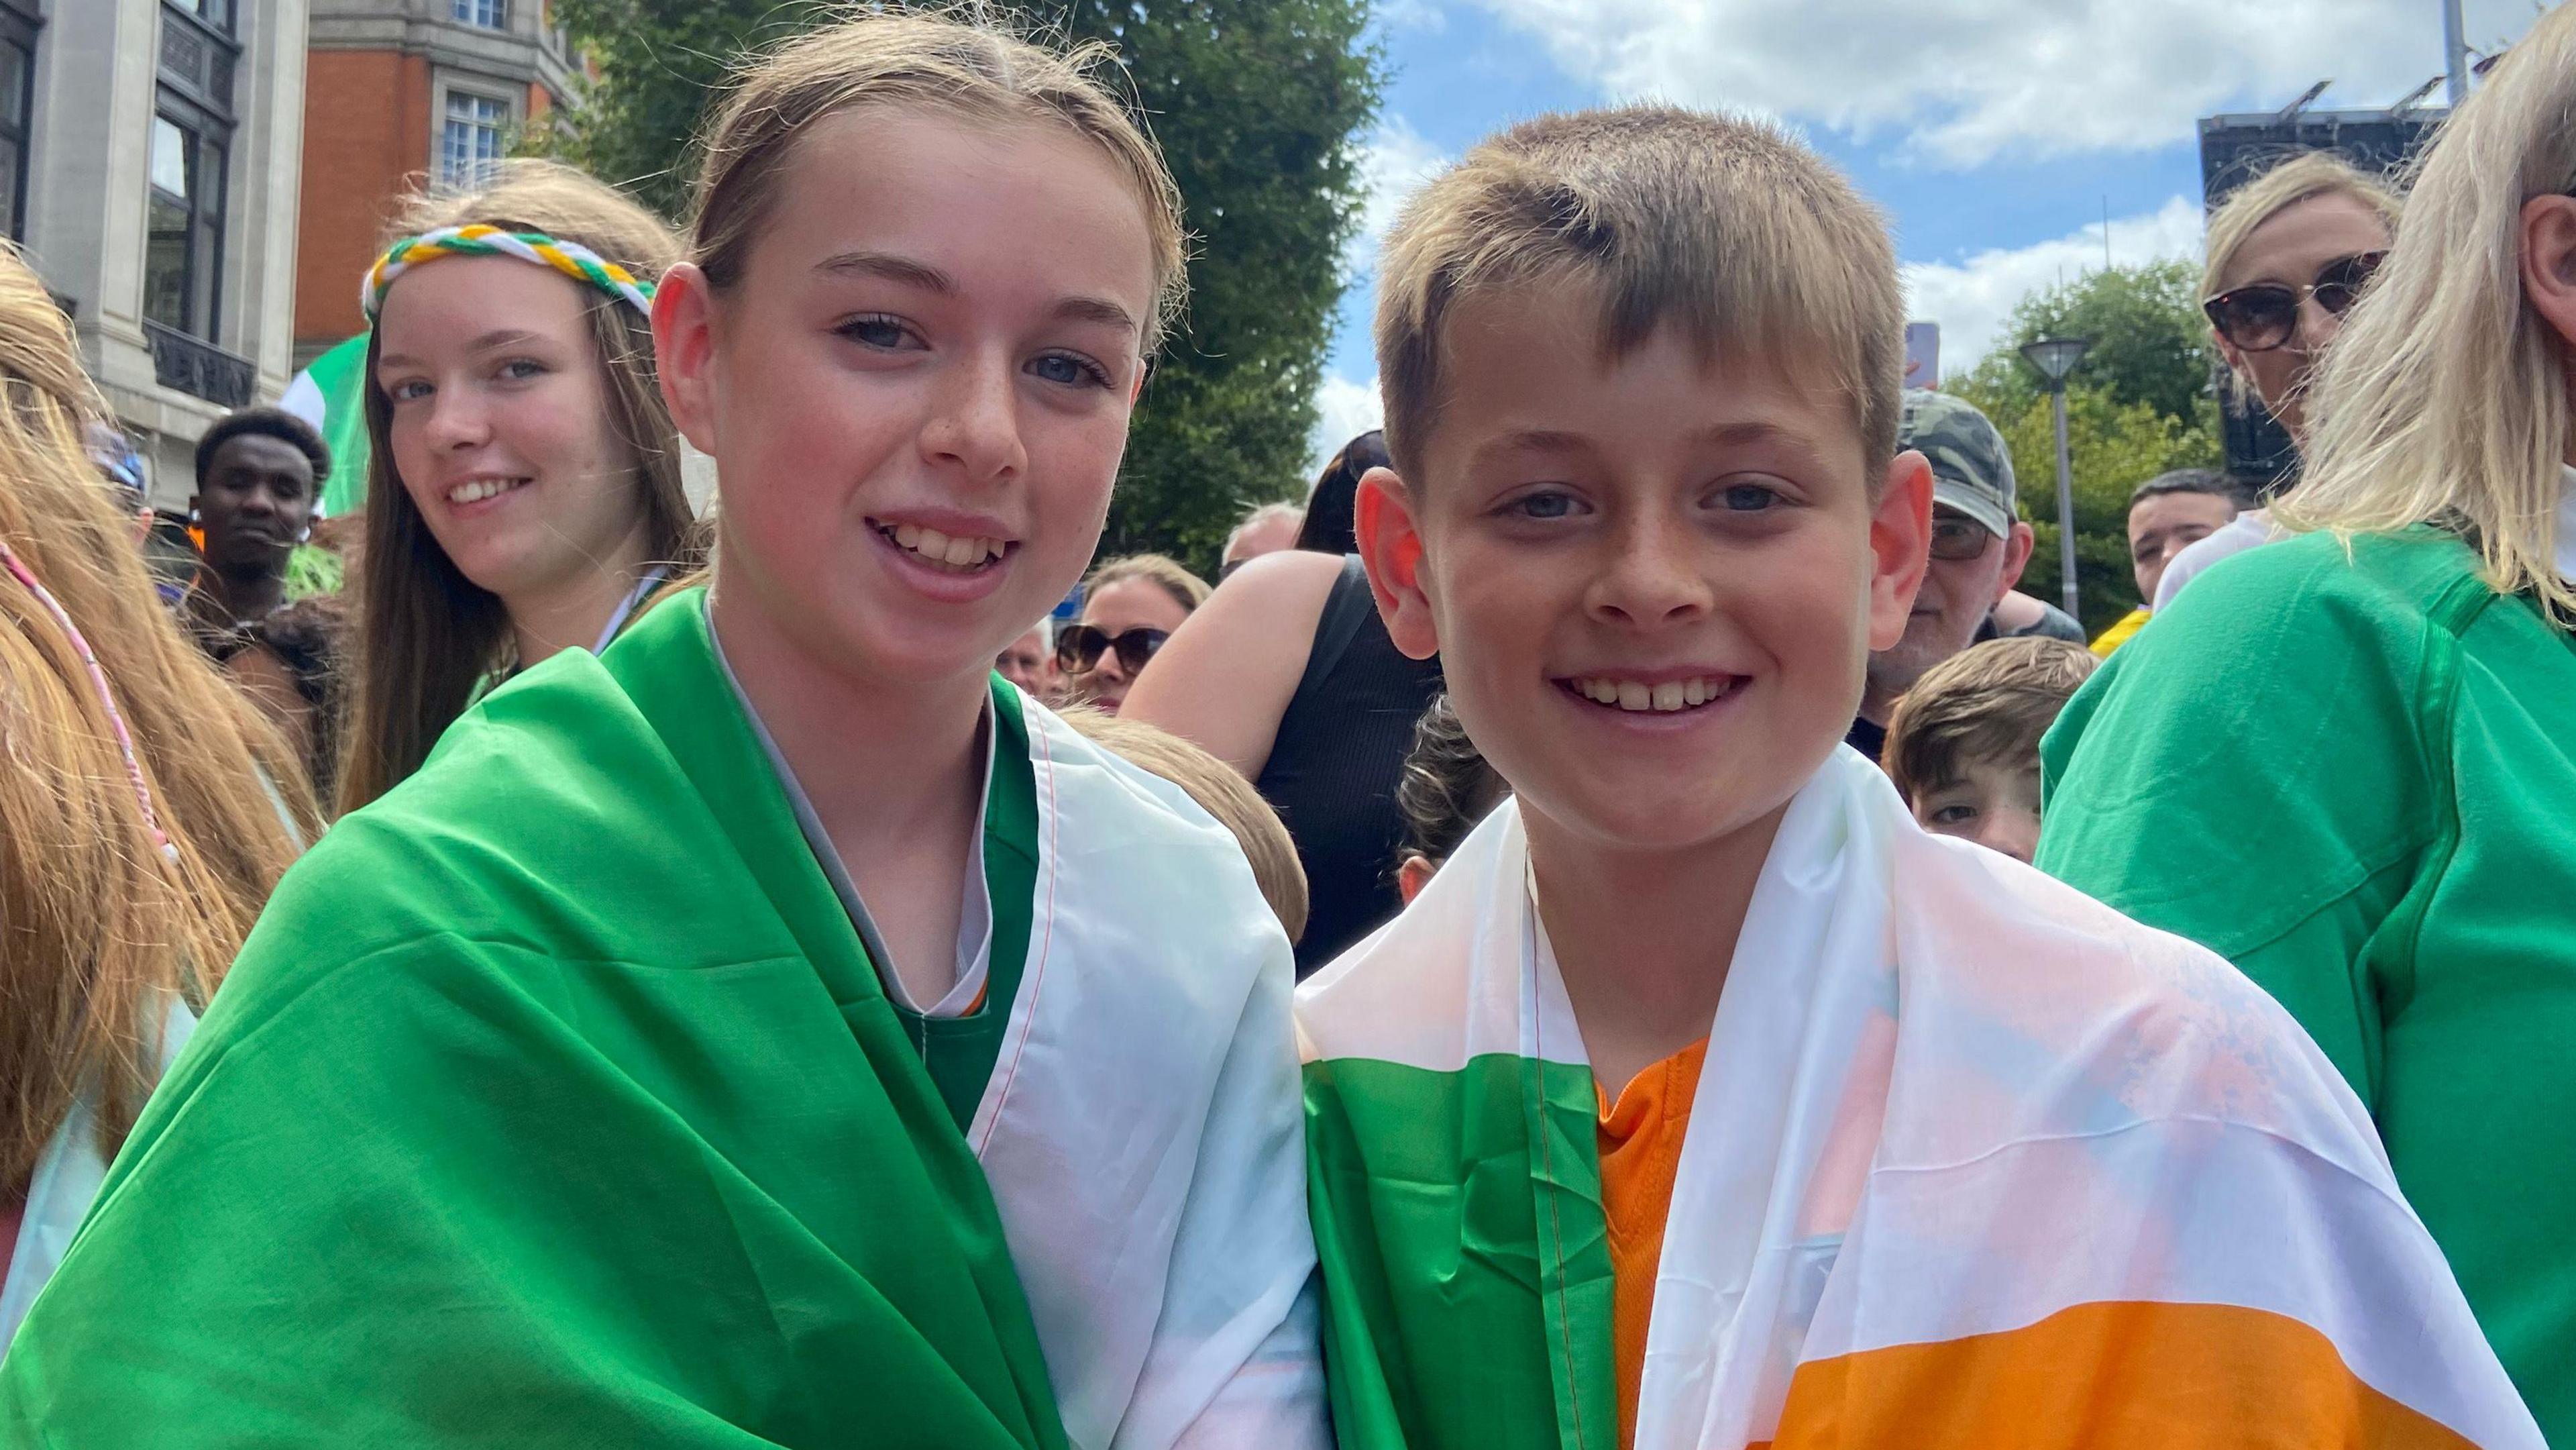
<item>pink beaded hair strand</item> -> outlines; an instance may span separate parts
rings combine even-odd
[[[162,859],[174,867],[178,862],[177,846],[162,828],[127,725],[116,704],[110,684],[86,638],[56,598],[38,580],[6,542],[0,540],[0,566],[26,588],[62,632],[81,661],[110,726],[146,826]]]

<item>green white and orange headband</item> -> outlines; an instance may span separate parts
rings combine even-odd
[[[506,256],[548,267],[649,313],[654,285],[581,245],[531,231],[512,232],[493,225],[477,223],[441,228],[394,243],[367,272],[362,286],[362,307],[371,325],[377,318],[389,286],[406,271],[430,261],[453,256]]]

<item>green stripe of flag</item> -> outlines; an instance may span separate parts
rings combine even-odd
[[[1600,1197],[1596,1091],[1589,1067],[1497,1054],[1472,1059],[1459,1071],[1438,1071],[1366,1059],[1326,1059],[1305,1071],[1312,1210],[1329,1299],[1326,1338],[1337,1427],[1344,1450],[1617,1446],[1612,1340],[1613,1280]]]

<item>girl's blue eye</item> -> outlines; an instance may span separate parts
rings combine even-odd
[[[902,324],[890,318],[878,317],[866,317],[853,320],[842,325],[840,330],[843,335],[863,345],[874,348],[893,349],[903,345],[905,334]]]
[[[529,359],[513,359],[501,365],[500,376],[512,381],[524,381],[543,374],[546,370],[543,365]]]
[[[396,384],[386,390],[389,400],[398,403],[415,400],[428,394],[429,388],[426,383],[415,380],[407,380]]]
[[[1069,386],[1095,385],[1105,387],[1110,383],[1106,370],[1087,360],[1070,354],[1049,354],[1033,359],[1028,366],[1028,371],[1047,381]]]
[[[1724,507],[1730,511],[1763,511],[1779,501],[1779,496],[1774,490],[1759,484],[1744,483],[1727,486],[1721,495]]]

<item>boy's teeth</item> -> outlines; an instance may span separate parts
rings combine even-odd
[[[1583,677],[1572,682],[1576,692],[1593,701],[1629,712],[1669,713],[1709,703],[1726,695],[1729,686],[1721,679],[1698,678],[1652,684],[1599,677]]]

